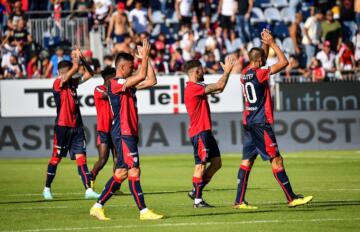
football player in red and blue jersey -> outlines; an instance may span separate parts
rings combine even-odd
[[[69,152],[72,160],[76,160],[79,176],[80,174],[85,190],[85,199],[92,199],[96,198],[100,195],[94,192],[90,185],[91,176],[87,166],[86,155],[86,145],[83,125],[79,105],[79,100],[77,94],[78,85],[91,78],[91,74],[87,72],[82,76],[75,77],[79,67],[79,62],[80,50],[74,50],[71,55],[72,57],[72,62],[64,60],[58,63],[58,71],[59,75],[54,82],[53,87],[53,93],[57,109],[57,116],[55,122],[53,146],[52,156],[48,164],[46,182],[43,193],[43,197],[47,200],[53,199],[51,191],[51,185],[55,177],[57,167],[63,157],[66,157]]]
[[[120,188],[122,182],[128,178],[129,188],[140,212],[140,220],[155,220],[160,219],[164,216],[155,213],[146,207],[143,192],[140,183],[140,168],[138,148],[139,135],[138,118],[136,91],[140,89],[150,88],[157,83],[156,77],[153,69],[149,63],[149,59],[150,45],[148,41],[144,39],[143,46],[138,47],[139,58],[141,59],[141,63],[140,70],[133,76],[134,64],[134,58],[131,54],[120,52],[115,59],[116,73],[116,77],[110,81],[108,89],[108,94],[113,114],[113,123],[111,131],[113,141],[118,155],[116,167],[114,174],[108,181],[103,191],[95,204],[90,210],[90,215],[96,217],[100,220],[110,220],[105,216],[103,207],[106,202],[110,199],[114,192]]]
[[[112,141],[111,134],[111,130],[112,122],[113,118],[109,101],[107,91],[111,79],[116,76],[116,69],[110,66],[106,66],[101,72],[101,75],[104,80],[104,84],[95,87],[94,92],[94,98],[97,115],[97,146],[99,154],[98,159],[94,165],[93,169],[91,171],[91,186],[94,187],[94,183],[97,176],[100,171],[105,165],[109,157],[110,150],[112,152],[114,164],[116,164],[116,152]]]
[[[189,197],[194,200],[193,208],[206,208],[213,207],[203,200],[202,195],[203,189],[210,181],[213,176],[221,167],[221,161],[220,152],[216,141],[212,133],[212,125],[209,104],[207,99],[207,95],[217,93],[221,93],[224,89],[226,85],[235,60],[233,56],[229,56],[221,66],[223,67],[224,73],[220,79],[216,83],[210,84],[204,84],[204,71],[200,61],[196,60],[187,61],[184,68],[189,80],[185,88],[185,104],[190,120],[188,133],[192,143],[194,151],[195,168],[192,180],[193,184],[193,190],[187,194]],[[211,164],[206,167],[207,163]]]
[[[285,68],[288,64],[287,58],[275,42],[270,32],[266,28],[261,34],[263,44],[263,48],[252,48],[249,53],[250,64],[243,71],[240,79],[243,91],[243,95],[245,100],[245,109],[243,115],[243,126],[244,130],[243,143],[243,157],[241,165],[238,172],[238,185],[234,208],[241,209],[257,209],[257,207],[249,205],[245,200],[245,195],[249,176],[251,169],[258,154],[266,161],[270,161],[274,176],[284,192],[290,207],[306,204],[312,200],[312,196],[305,197],[294,193],[284,167],[282,155],[281,157],[272,127],[274,122],[272,101],[268,82],[271,75],[279,72]],[[278,58],[278,62],[269,67],[265,67],[269,46],[273,49]]]

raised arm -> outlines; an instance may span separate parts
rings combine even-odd
[[[233,67],[235,63],[235,58],[232,54],[231,56],[228,56],[225,60],[225,64],[221,63],[222,69],[223,67],[224,72],[222,76],[217,82],[212,84],[208,84],[205,89],[205,94],[220,93],[223,91],[228,81],[229,76]]]
[[[263,42],[262,45],[262,49],[264,50],[266,59],[268,58],[269,50],[270,46],[269,48],[269,45]],[[263,41],[263,35],[264,37],[265,33],[271,34],[271,32],[267,29],[265,27],[261,33],[261,37]]]
[[[263,44],[264,43],[270,46],[274,51],[278,59],[278,62],[271,66],[271,74],[275,74],[279,72],[285,68],[289,63],[285,55],[281,49],[278,46],[269,32],[264,32],[263,40]]]
[[[143,89],[149,88],[157,84],[157,80],[155,72],[153,66],[152,67],[150,60],[148,63],[147,76],[145,80],[139,83],[136,87],[138,90]]]
[[[136,74],[127,78],[125,84],[126,88],[134,87],[138,85],[140,82],[144,81],[147,75],[147,71],[149,59],[150,47],[148,40],[144,40],[143,43],[143,44],[139,49],[139,54],[142,58],[142,60],[139,72]]]
[[[73,50],[71,54],[72,60],[72,66],[70,70],[65,74],[61,76],[61,85],[62,85],[70,80],[74,74],[78,72],[79,68],[79,52],[77,50]]]

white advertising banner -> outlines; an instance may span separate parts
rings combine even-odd
[[[49,80],[10,80],[0,81],[0,91],[1,117],[25,117],[52,116],[56,116],[55,104],[52,92],[52,87],[54,79]],[[175,76],[158,76],[158,84],[150,89],[138,91],[137,94],[139,114],[161,114],[186,113],[186,109],[184,103],[184,90],[187,81],[187,77],[183,75]],[[240,83],[238,75],[232,75],[223,93],[210,95],[208,98],[212,112],[243,112],[243,103]],[[95,87],[103,83],[102,78],[94,78],[79,86],[78,91],[79,101],[82,115],[91,116],[96,115],[93,94]],[[209,75],[205,77],[205,83],[212,83],[217,81],[222,75]]]

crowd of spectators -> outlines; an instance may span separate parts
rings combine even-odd
[[[322,0],[201,0],[197,1],[189,0],[54,0],[48,1],[32,0],[0,0],[0,20],[1,56],[0,79],[20,79],[51,78],[57,76],[57,62],[70,59],[67,48],[59,46],[54,49],[39,48],[31,35],[33,30],[40,30],[36,28],[30,28],[29,19],[43,17],[53,17],[56,22],[65,16],[69,18],[88,17],[89,30],[104,30],[103,37],[96,43],[110,52],[99,60],[93,57],[92,51],[88,49],[83,52],[87,60],[96,72],[100,74],[101,66],[110,65],[118,52],[123,51],[134,54],[138,43],[148,37],[152,43],[151,60],[157,72],[166,74],[181,72],[184,62],[191,59],[198,59],[203,63],[206,73],[213,74],[222,72],[219,62],[229,54],[236,54],[238,61],[233,72],[238,73],[248,64],[247,51],[254,46],[260,46],[259,32],[266,27],[273,31],[277,41],[282,49],[286,51],[290,64],[282,74],[286,80],[290,80],[295,76],[301,76],[303,80],[316,81],[346,79],[359,79],[360,73],[360,0],[342,0],[338,1]],[[288,20],[282,17],[276,21],[273,17],[263,19],[258,15],[270,9],[278,12],[286,10]],[[277,61],[272,51],[269,52],[269,63]],[[32,12],[51,12],[51,14],[32,14]]]

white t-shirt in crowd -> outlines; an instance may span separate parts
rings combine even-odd
[[[140,10],[139,10],[135,8],[134,9],[130,11],[129,17],[129,21],[132,23],[132,27],[135,31],[137,33],[141,33],[146,32],[148,22],[147,21],[147,12],[145,8],[143,8]]]
[[[176,1],[180,2],[179,8],[180,12],[180,15],[183,16],[188,17],[192,17],[192,6],[193,0],[178,0]]]
[[[323,51],[321,51],[317,53],[316,58],[320,60],[322,64],[322,67],[326,70],[332,70],[330,69],[334,68],[335,63],[335,54],[332,52],[330,52],[329,56]]]
[[[110,7],[112,5],[112,1],[110,0],[94,0],[95,10],[95,14],[100,18],[104,18],[106,17]]]
[[[223,0],[221,12],[222,15],[227,16],[233,16],[235,12],[234,11],[235,1],[233,0]]]
[[[316,44],[319,42],[321,31],[321,26],[319,22],[316,18],[317,17],[313,16],[307,19],[304,25],[304,29],[308,29],[308,34],[312,42],[312,44]],[[308,38],[304,35],[302,42],[302,43],[306,45],[310,45],[310,42]]]

